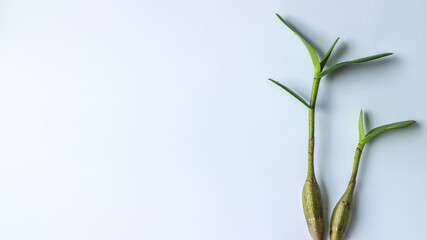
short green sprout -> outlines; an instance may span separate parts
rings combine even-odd
[[[349,183],[347,188],[345,192],[339,201],[336,205],[333,211],[331,219],[330,232],[330,240],[340,240],[344,239],[347,230],[350,222],[351,213],[351,209],[353,198],[354,191],[356,184],[356,178],[358,170],[360,158],[364,147],[367,142],[375,136],[387,130],[403,128],[413,125],[416,121],[405,121],[384,125],[376,128],[370,131],[365,135],[363,124],[363,113],[361,110],[359,120],[359,142],[355,154],[352,175]]]

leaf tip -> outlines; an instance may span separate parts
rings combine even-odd
[[[381,57],[386,57],[394,54],[390,52],[391,53],[384,53],[379,55],[381,59]]]
[[[335,47],[335,46],[339,40],[340,38],[341,37],[337,37],[337,38],[333,44],[332,48]]]
[[[274,14],[281,20],[284,21],[284,19],[277,13]]]

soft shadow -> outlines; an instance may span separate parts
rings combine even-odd
[[[367,110],[361,109],[363,110],[363,114],[364,128],[365,134],[372,129],[370,118],[370,114],[371,115],[369,110]]]
[[[317,180],[317,181],[321,190],[322,199],[323,207],[323,217],[325,229],[325,234],[328,235],[329,229],[329,208],[330,210],[329,202],[328,193],[322,178],[318,179]]]
[[[317,172],[320,178],[321,178],[330,171],[329,166],[328,159],[330,159],[330,154],[333,153],[332,147],[330,139],[331,139],[331,126],[332,121],[327,121],[323,120],[319,121],[320,119],[320,114],[322,119],[326,119],[330,114],[330,108],[331,98],[323,97],[318,100],[316,110],[315,128],[316,129],[315,145],[315,149],[321,145],[322,151],[315,151],[315,163],[318,171]],[[329,96],[329,88],[323,88],[319,91],[319,95]]]
[[[315,158],[315,162],[318,176],[317,180],[321,189],[322,194],[323,206],[324,211],[323,216],[325,227],[325,233],[328,237],[329,231],[330,218],[333,207],[329,201],[328,191],[323,180],[324,178],[329,172],[331,168],[328,160],[331,159],[331,153],[333,153],[331,141],[330,142],[331,130],[330,132],[332,121],[326,121],[324,120],[320,121],[318,116],[316,119],[317,138],[316,136],[315,141],[319,143],[317,143],[315,149],[320,146],[322,147],[322,151],[316,151]],[[331,98],[321,98],[322,100],[318,102],[316,110],[316,115],[319,116],[320,113],[325,120],[329,115],[329,113]],[[324,88],[318,92],[322,95],[328,96],[329,88]]]
[[[334,64],[339,63],[338,60],[343,56],[346,51],[348,47],[348,44],[344,42],[340,44],[340,42],[339,40],[330,56],[324,69],[334,65]]]
[[[329,48],[329,45],[326,50],[321,47],[321,45],[327,45],[328,40],[325,39],[322,34],[319,34],[319,30],[318,29],[314,29],[303,23],[298,20],[294,20],[291,18],[285,17],[287,18],[284,18],[287,23],[305,39],[306,39],[319,55],[319,61],[321,61]],[[334,43],[332,42],[329,44],[331,45]],[[324,44],[319,44],[321,43],[326,43]]]

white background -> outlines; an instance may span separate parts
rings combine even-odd
[[[426,65],[427,44],[425,1],[372,0],[350,1],[276,1],[124,0],[120,1],[104,0],[0,0],[0,238],[6,240],[130,239],[157,240],[257,240],[310,239],[302,212],[301,191],[305,180],[307,151],[307,109],[284,91],[266,80],[270,77],[282,82],[306,98],[310,95],[313,70],[308,53],[299,39],[275,17],[276,12],[282,15],[317,47],[322,57],[337,36],[341,38],[330,63],[386,52],[395,52],[394,56],[376,62],[344,68],[321,80],[317,109],[315,165],[325,204],[325,219],[329,219],[334,206],[344,191],[350,176],[357,135],[358,114],[362,107],[366,112],[366,130],[390,122],[413,119],[419,122],[413,127],[386,133],[369,142],[362,156],[352,220],[347,239],[427,239],[425,228],[427,210],[426,142],[427,92]]]

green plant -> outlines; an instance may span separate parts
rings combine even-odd
[[[378,134],[383,132],[387,130],[394,129],[404,128],[413,125],[416,121],[406,121],[389,124],[378,127],[370,131],[365,135],[363,124],[363,113],[361,110],[359,120],[359,142],[355,154],[352,174],[347,188],[345,192],[335,207],[331,218],[330,233],[330,240],[343,240],[350,222],[351,212],[351,207],[353,199],[354,190],[356,185],[356,178],[358,170],[361,155],[364,147],[367,142],[371,139]]]
[[[278,14],[276,14],[279,19],[302,40],[310,55],[314,68],[314,75],[311,96],[309,103],[300,96],[284,85],[272,79],[268,79],[285,90],[306,106],[308,108],[309,116],[309,130],[308,153],[308,169],[307,178],[303,188],[303,207],[305,217],[309,231],[313,239],[318,240],[323,239],[324,233],[323,210],[321,192],[315,177],[314,166],[314,142],[315,110],[317,97],[320,81],[327,74],[343,66],[355,63],[363,63],[391,55],[393,53],[388,53],[380,54],[344,62],[338,63],[329,67],[325,68],[329,58],[339,38],[337,38],[324,57],[320,62],[319,57],[313,46],[295,30]]]

